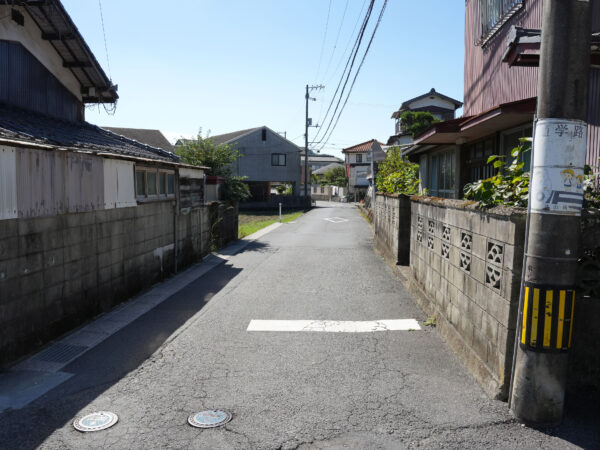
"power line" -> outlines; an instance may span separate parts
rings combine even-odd
[[[328,72],[336,50],[340,35],[344,22],[349,3],[349,0],[346,0],[345,8],[344,9],[338,30],[334,44],[332,50],[328,63],[323,75],[323,78],[325,78]]]
[[[322,136],[326,136],[332,124],[338,110],[353,69],[354,64],[360,48],[360,46],[372,12],[375,0],[371,0],[366,14],[349,59],[343,72],[329,107],[325,115],[324,121],[326,120],[335,101],[340,87],[343,81],[343,86],[340,93],[335,107],[329,122]],[[322,127],[315,137],[316,139],[323,128]],[[323,142],[322,138],[318,143]]]
[[[98,0],[101,19],[102,28],[104,40],[105,51],[107,62],[108,69],[109,73],[109,76],[112,82],[112,76],[109,57],[107,46],[107,44],[105,28],[102,9],[101,0]]]
[[[361,69],[365,61],[367,55],[371,46],[378,28],[382,20],[387,4],[388,0],[384,0],[384,3],[381,10],[377,21],[370,39],[362,59],[358,67],[351,85],[341,110],[337,117],[336,121],[327,139],[329,139],[333,133],[338,123],[342,113],[345,108],[354,86]],[[327,143],[327,140],[324,142]]]
[[[326,41],[326,39],[328,31],[328,27],[330,16],[332,0],[329,0],[329,3],[327,16],[324,35],[323,38],[320,54],[318,66],[316,76],[315,74],[315,79],[319,78],[318,77],[321,65],[323,53]]]

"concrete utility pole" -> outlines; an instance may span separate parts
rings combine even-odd
[[[317,101],[315,98],[310,97],[309,91],[317,89],[324,89],[325,85],[318,85],[312,86],[306,85],[305,102],[306,100],[305,119],[305,152],[304,183],[304,196],[308,196],[308,133],[308,129],[312,126],[312,119],[309,118],[308,110],[309,100]],[[319,127],[316,124],[315,127]]]
[[[588,85],[590,67],[591,7],[589,0],[544,0],[538,88],[537,118],[535,128],[529,210],[529,223],[524,261],[524,278],[522,282],[522,299],[517,328],[518,344],[511,397],[511,412],[521,421],[533,426],[551,426],[560,423],[563,414],[568,354],[572,337],[576,283],[577,261],[580,251],[580,221],[583,198],[583,179],[587,142]]]

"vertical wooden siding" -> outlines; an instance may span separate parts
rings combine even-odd
[[[74,121],[82,118],[80,103],[30,52],[19,43],[7,41],[0,41],[0,101],[14,106],[59,118]]]
[[[475,35],[473,27],[476,22],[475,18],[479,11],[478,6],[481,0],[466,0],[465,46],[464,115],[476,115],[500,104],[519,100],[536,96],[537,82],[537,68],[511,67],[502,62],[502,56],[506,48],[506,38],[511,26],[515,25],[527,28],[541,28],[542,0],[525,0],[523,7],[483,46],[475,46]]]

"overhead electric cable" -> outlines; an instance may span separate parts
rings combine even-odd
[[[335,101],[340,86],[343,80],[343,85],[338,98],[337,97],[337,102],[328,124],[323,133],[322,136],[326,136],[332,124],[338,110],[351,74],[366,29],[374,6],[375,0],[371,0],[358,36],[355,43],[351,57],[348,61],[337,88],[330,105],[325,116],[325,120],[328,116],[332,106]],[[323,128],[320,128],[315,138],[316,143],[320,143],[323,142],[323,137],[319,142],[317,139]]]
[[[327,17],[326,21],[325,30],[322,43],[321,48],[318,66],[316,76],[315,74],[315,79],[318,79],[318,77],[320,70],[323,54],[327,36],[328,31],[328,27],[330,16],[332,0],[329,0],[329,3]]]
[[[342,113],[347,103],[359,74],[373,41],[378,28],[382,20],[387,4],[388,0],[384,0],[384,3],[381,10],[377,21],[370,39],[362,59],[358,67],[349,90],[343,105],[338,115],[334,125],[325,142],[318,151],[320,151],[327,142],[333,133],[338,123]]]
[[[105,51],[110,80],[112,81],[112,77],[110,63],[107,45],[106,35],[104,22],[103,17],[103,13],[102,9],[101,0],[98,0],[100,13],[102,28],[104,41]]]

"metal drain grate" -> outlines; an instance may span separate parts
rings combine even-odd
[[[55,363],[65,363],[73,359],[85,351],[89,347],[60,343],[56,343],[36,356],[35,359]]]

